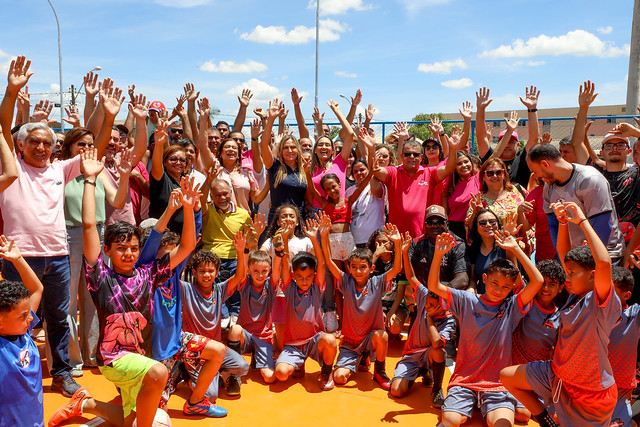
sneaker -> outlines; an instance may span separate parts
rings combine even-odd
[[[194,404],[190,404],[189,400],[185,401],[183,409],[183,413],[187,415],[198,415],[217,418],[227,416],[227,410],[218,406],[211,404],[209,400],[205,397],[201,402]]]
[[[294,369],[293,375],[292,373],[293,378],[304,378],[306,371],[305,373],[305,368],[304,364],[299,368]]]
[[[72,368],[71,373],[72,377],[81,377],[83,376],[83,372],[81,368]]]
[[[241,378],[237,375],[232,374],[228,377],[227,381],[226,390],[227,395],[232,396],[238,396],[240,395],[241,385]]]
[[[229,329],[231,321],[231,319],[230,317],[226,317],[221,320],[221,330],[225,331]]]
[[[332,372],[328,373],[330,374],[325,374],[321,372],[318,376],[318,379],[321,390],[325,391],[333,389],[335,385]]]
[[[52,381],[51,390],[53,392],[61,393],[63,396],[71,398],[80,388],[80,385],[75,381],[71,375],[68,374],[63,376],[55,376]]]
[[[229,318],[229,328],[235,325],[236,325],[238,319],[238,315],[232,314]]]
[[[444,394],[442,388],[437,391],[432,393],[432,406],[435,408],[440,408],[443,406],[445,398],[444,399]]]
[[[385,371],[375,371],[373,377],[374,381],[376,381],[381,387],[383,389],[388,391],[389,390],[391,385],[391,381]]]
[[[360,372],[367,372],[370,370],[371,362],[370,357],[368,356],[366,357],[362,357],[357,369]]]
[[[86,387],[81,387],[74,393],[69,402],[56,410],[48,422],[48,427],[53,427],[67,420],[82,414],[82,405],[85,400],[92,397],[89,391]]]

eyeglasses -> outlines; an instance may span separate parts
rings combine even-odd
[[[170,132],[174,133],[183,134],[183,129],[175,128],[170,128]]]
[[[58,138],[57,143],[62,145],[64,142],[64,140],[63,139],[59,139]]]
[[[628,143],[623,142],[613,143],[609,142],[602,145],[602,148],[606,150],[610,150],[616,148],[620,150],[627,149],[629,148],[627,144]]]
[[[187,162],[186,158],[182,158],[173,156],[168,158],[169,162],[174,163],[179,163],[186,164]]]
[[[445,221],[441,219],[434,219],[430,220],[426,220],[425,223],[426,226],[436,227],[445,225]]]
[[[81,142],[76,142],[76,145],[83,148],[88,146],[89,147],[93,147],[94,145],[94,143],[92,142],[88,143],[83,141],[79,141]]]
[[[478,220],[478,225],[484,227],[488,226],[487,225],[491,226],[495,226],[497,224],[497,220],[494,218],[490,219],[484,219]]]
[[[241,142],[244,143],[245,141],[246,140],[242,137],[232,137],[233,140],[237,142]]]
[[[499,170],[491,171],[488,170],[484,172],[487,177],[491,177],[495,176],[498,177],[503,176],[504,172],[503,170]]]
[[[422,156],[422,153],[414,152],[405,152],[402,154],[406,157],[411,157],[418,158]]]
[[[437,150],[439,149],[438,145],[433,144],[429,144],[424,146],[425,150]]]
[[[389,154],[387,154],[379,153],[378,156],[382,158],[388,158],[389,156]]]

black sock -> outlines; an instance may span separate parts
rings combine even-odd
[[[376,360],[374,366],[374,371],[379,372],[384,372],[385,370],[386,365],[386,361],[380,361]]]
[[[445,366],[445,362],[436,362],[434,361],[432,365],[433,381],[433,387],[431,391],[436,392],[442,388],[442,384],[446,365]]]
[[[238,353],[239,354],[241,354],[241,341],[236,341],[228,340],[228,348]]]
[[[327,375],[331,373],[333,369],[333,364],[328,364],[324,363],[321,369],[321,371],[322,373]]]
[[[539,414],[537,415],[532,415],[532,418],[540,424],[540,427],[558,427],[558,425],[554,420],[550,414],[548,412],[546,408]]]

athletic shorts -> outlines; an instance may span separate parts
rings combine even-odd
[[[285,363],[290,365],[297,369],[301,368],[304,365],[306,358],[310,357],[315,360],[322,366],[323,362],[318,351],[318,342],[323,333],[324,332],[318,332],[311,340],[304,344],[298,346],[294,345],[285,345],[277,360],[276,364],[281,363]]]
[[[428,347],[409,354],[403,355],[400,361],[396,365],[393,376],[393,380],[400,379],[414,381],[420,374],[420,368],[429,368],[429,353],[430,347]]]
[[[375,331],[372,331],[365,337],[359,345],[355,347],[350,343],[344,341],[340,347],[336,363],[336,367],[339,368],[349,369],[353,373],[357,373],[357,366],[359,365],[361,358],[369,356],[371,360],[377,360],[373,349],[372,340]]]
[[[243,329],[245,341],[242,351],[243,354],[253,352],[255,364],[256,368],[261,369],[266,368],[271,369],[275,369],[275,361],[273,355],[274,346],[268,342],[256,337],[250,333]]]
[[[537,361],[526,364],[526,379],[532,390],[548,404],[554,403],[555,409],[561,425],[581,426],[583,425],[609,427],[611,419],[617,400],[617,389],[615,385],[603,391],[590,391],[581,389],[565,383],[555,375],[551,367],[551,361]]]
[[[125,419],[131,412],[136,410],[136,402],[138,394],[142,386],[142,382],[146,374],[153,366],[159,362],[139,354],[135,353],[128,353],[107,366],[100,366],[99,369],[105,378],[114,384],[120,391]]]
[[[442,407],[442,412],[454,412],[470,418],[476,405],[481,409],[482,415],[485,419],[488,413],[498,409],[505,408],[511,410],[515,415],[516,399],[508,392],[501,391],[495,392],[491,392],[475,391],[465,387],[457,386],[453,386],[448,389],[444,404]]]
[[[249,365],[242,356],[237,353],[237,352],[226,347],[225,356],[221,365],[218,373],[210,384],[205,394],[205,395],[213,404],[219,395],[219,376],[221,372],[225,372],[239,376],[243,376],[247,374],[249,370]],[[185,364],[186,369],[190,377],[190,382],[191,388],[194,388],[198,379],[199,373],[204,362],[201,358],[198,364],[187,362]]]
[[[347,260],[351,253],[355,248],[353,236],[350,232],[345,232],[343,233],[333,233],[329,235],[330,244],[332,259],[342,261]]]
[[[624,427],[631,426],[632,413],[631,406],[631,402],[633,389],[618,389],[618,395],[617,402],[611,417],[611,427]]]

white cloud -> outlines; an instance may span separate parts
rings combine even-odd
[[[336,71],[333,73],[337,76],[348,78],[356,78],[358,77],[357,74],[344,71]]]
[[[604,27],[600,27],[596,30],[601,34],[609,34],[613,31],[613,27],[611,26],[608,26]]]
[[[461,89],[472,86],[473,84],[472,80],[468,78],[460,78],[462,79],[454,80],[450,80],[442,82],[441,85],[448,88],[457,89]]]
[[[467,69],[467,65],[463,59],[459,58],[451,61],[436,62],[432,64],[420,63],[417,70],[425,73],[450,74],[453,68]]]
[[[343,14],[352,9],[356,11],[360,11],[370,9],[372,5],[365,5],[362,0],[322,0],[320,4],[320,13],[322,16],[331,15]],[[317,2],[313,0],[310,0],[308,4],[307,8],[315,10],[317,6]]]
[[[206,5],[212,2],[212,0],[177,0],[179,1],[173,0],[153,0],[158,4],[169,7],[182,8],[189,8]]]
[[[283,99],[284,95],[279,89],[263,81],[253,78],[248,81],[243,83],[228,90],[227,93],[234,96],[241,94],[243,89],[250,89],[253,94],[252,102],[257,103],[262,103],[267,102],[277,97],[278,98]]]
[[[245,40],[261,43],[272,44],[303,44],[315,39],[315,27],[297,26],[288,31],[284,26],[271,26],[265,27],[258,25],[249,33],[243,33],[239,36]],[[343,33],[349,29],[345,24],[331,19],[320,20],[320,26],[319,33],[321,42],[336,41],[340,39],[340,33]]]
[[[398,0],[405,8],[408,12],[413,13],[430,6],[434,6],[447,3],[451,0]]]
[[[267,65],[251,60],[247,60],[243,63],[236,63],[232,61],[221,61],[217,64],[210,60],[201,65],[200,70],[209,72],[230,73],[248,73],[261,72],[267,70]]]
[[[526,42],[521,39],[514,40],[511,45],[502,45],[496,49],[484,51],[479,55],[480,57],[501,58],[528,57],[547,55],[558,56],[562,55],[585,56],[612,57],[629,54],[629,45],[625,45],[621,47],[616,46],[612,43],[603,41],[593,34],[583,30],[575,30],[559,36],[552,36],[542,35],[530,38]]]
[[[517,61],[512,64],[513,67],[527,66],[530,67],[535,67],[544,65],[547,63],[544,61]]]

